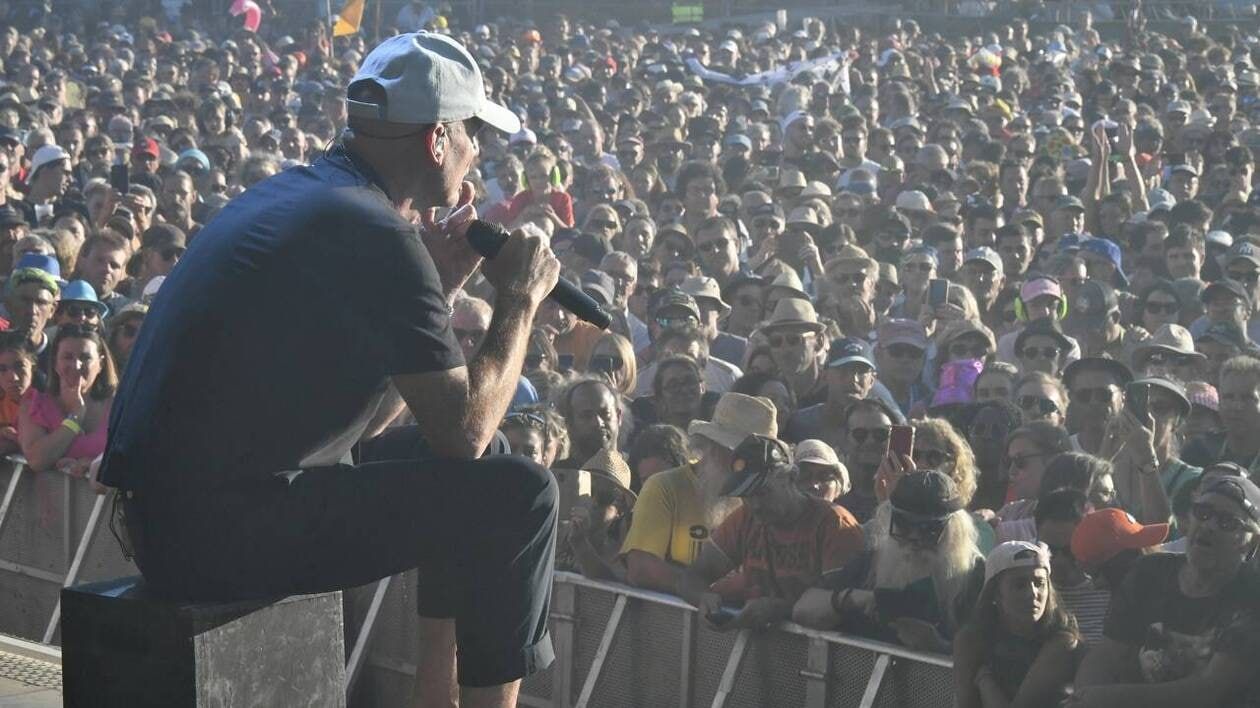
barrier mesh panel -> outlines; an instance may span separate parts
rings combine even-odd
[[[866,685],[875,662],[875,655],[868,651],[840,644],[832,644],[829,648],[829,678],[827,696],[827,705],[831,708],[851,708],[860,704]]]
[[[630,600],[595,688],[591,705],[603,708],[637,708],[641,706],[667,706],[678,702],[681,650],[680,618],[684,611],[673,608]]]
[[[953,692],[953,679],[951,669],[909,660],[894,659],[884,678],[877,705],[888,708],[932,708],[952,705],[954,699]]]
[[[732,693],[725,704],[735,708],[763,708],[767,706],[803,706],[805,699],[805,679],[798,672],[807,665],[808,638],[775,631],[753,633],[748,644]]]
[[[693,661],[693,706],[706,706],[710,705],[718,689],[726,663],[734,644],[736,633],[732,632],[721,633],[713,631],[704,626],[703,622],[697,622],[696,649]]]
[[[64,489],[68,480],[62,473],[33,473],[28,470],[23,472],[5,524],[0,533],[0,558],[28,566],[59,574],[64,573],[69,561],[64,543]],[[0,463],[0,490],[6,489],[13,466]],[[75,539],[82,530],[81,526],[75,530]]]
[[[576,613],[577,620],[574,635],[574,669],[571,701],[575,702],[580,694],[586,677],[588,675],[616,598],[614,594],[579,586],[576,595]]]

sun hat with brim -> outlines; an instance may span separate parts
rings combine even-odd
[[[671,308],[685,311],[700,321],[701,315],[698,305],[692,296],[676,288],[669,288],[658,292],[652,299],[649,306],[653,317],[658,316],[666,310]]]
[[[898,344],[905,344],[926,351],[929,345],[929,341],[924,325],[917,320],[892,318],[882,321],[877,330],[877,341],[880,347],[885,348]]]
[[[93,286],[84,280],[76,280],[68,283],[60,292],[60,303],[77,302],[91,305],[98,313],[101,318],[108,316],[109,308],[99,300]]]
[[[1161,326],[1150,339],[1144,341],[1135,348],[1133,354],[1134,363],[1143,360],[1146,356],[1155,351],[1164,351],[1198,359],[1207,359],[1204,355],[1196,351],[1194,347],[1194,338],[1188,330],[1177,324],[1166,323]]]
[[[632,479],[632,473],[623,456],[615,450],[605,447],[581,465],[581,471],[589,472],[594,476],[602,477],[610,481],[622,490],[633,495],[630,487]]]
[[[774,405],[767,398],[750,396],[733,392],[723,393],[718,400],[711,421],[697,420],[691,421],[688,427],[688,434],[701,436],[729,450],[733,450],[750,435],[759,435],[770,438],[774,437],[776,429],[776,415]]]
[[[986,326],[976,321],[963,319],[948,322],[941,331],[940,338],[941,344],[947,348],[954,341],[961,337],[973,334],[980,335],[986,342],[990,350],[996,349],[996,340],[991,330]]]
[[[1180,415],[1187,416],[1191,410],[1191,403],[1183,385],[1162,376],[1152,376],[1133,380],[1129,385],[1134,386],[1142,385],[1159,388],[1174,396],[1178,401],[1180,408]]]
[[[1003,542],[995,547],[987,554],[985,561],[985,585],[1004,571],[1019,568],[1040,568],[1050,572],[1050,551],[1044,543],[1019,540]]]
[[[357,87],[364,83],[377,85],[385,93],[380,103],[369,102],[364,95],[346,99],[349,116],[412,125],[445,123],[477,118],[510,136],[521,129],[520,119],[511,110],[488,99],[478,63],[462,44],[443,34],[421,31],[397,35],[382,42],[364,58],[347,91],[348,95],[355,96]]]
[[[895,207],[899,210],[916,214],[923,214],[934,213],[934,209],[932,204],[928,197],[922,191],[914,190],[909,190],[899,193],[895,201]]]
[[[794,449],[794,457],[798,465],[807,463],[825,466],[841,470],[842,465],[833,447],[822,440],[814,439],[805,439],[797,443]]]
[[[1081,519],[1072,535],[1070,545],[1073,556],[1084,568],[1096,570],[1125,550],[1138,550],[1155,546],[1163,542],[1168,536],[1169,524],[1163,523],[1145,525],[1138,523],[1134,517],[1121,509],[1109,508],[1090,512]]]
[[[841,266],[850,267],[861,267],[872,268],[877,267],[877,261],[873,258],[861,247],[851,244],[844,244],[834,258],[829,259],[825,266],[825,270],[830,271]]]
[[[768,321],[761,327],[762,331],[767,332],[778,329],[803,329],[818,332],[824,331],[825,327],[818,319],[815,309],[810,301],[799,298],[790,297],[780,299],[776,304],[774,311]]]
[[[816,211],[814,208],[807,206],[800,206],[793,209],[789,214],[786,220],[786,226],[795,226],[811,233],[815,233],[822,228]]]
[[[789,474],[793,468],[792,450],[785,442],[774,438],[758,435],[751,435],[746,438],[733,450],[730,471],[727,482],[722,492],[722,496],[739,497],[751,495],[761,489],[772,476]]]
[[[722,313],[728,312],[732,308],[723,300],[720,288],[715,279],[705,276],[687,276],[680,286],[682,291],[692,296],[696,301],[707,300],[716,304]]]
[[[787,270],[777,275],[766,287],[770,291],[777,289],[787,290],[792,296],[797,298],[808,299],[809,295],[805,291],[800,278],[794,271]]]
[[[1076,360],[1064,368],[1062,375],[1062,381],[1071,390],[1072,382],[1076,375],[1084,371],[1103,371],[1112,375],[1121,387],[1133,380],[1132,372],[1123,363],[1107,357],[1086,357]]]

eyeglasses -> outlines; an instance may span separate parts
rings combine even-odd
[[[907,360],[917,359],[923,355],[923,350],[910,344],[897,343],[888,346],[883,349],[894,359]]]
[[[1214,522],[1218,529],[1227,533],[1233,533],[1243,528],[1247,523],[1238,516],[1217,510],[1205,502],[1197,502],[1191,505],[1191,513],[1198,522],[1205,523],[1210,520]]]
[[[1040,347],[1034,347],[1030,346],[1025,348],[1019,353],[1022,358],[1031,360],[1042,359],[1054,360],[1058,358],[1060,351],[1058,348],[1052,346]]]
[[[782,348],[786,346],[802,346],[814,333],[797,333],[795,334],[789,334],[773,335],[768,338],[770,345],[774,348]]]
[[[1043,416],[1053,414],[1059,410],[1058,404],[1049,398],[1029,395],[1025,395],[1018,398],[1017,403],[1020,409],[1030,412],[1035,412]]]
[[[1180,308],[1176,302],[1161,302],[1149,300],[1145,303],[1145,311],[1154,315],[1172,315],[1177,314]]]
[[[660,316],[656,317],[656,321],[659,326],[663,328],[668,328],[677,326],[698,325],[698,319],[692,315],[684,316]]]
[[[697,245],[697,251],[704,252],[718,253],[725,250],[729,241],[726,239],[715,239]]]
[[[99,318],[100,314],[97,309],[88,305],[72,304],[63,306],[62,313],[68,317],[76,319],[95,320]]]
[[[893,509],[890,527],[890,535],[897,540],[904,542],[910,542],[921,540],[931,545],[937,545],[948,523],[948,519],[917,519]]]
[[[1074,402],[1078,402],[1083,404],[1100,403],[1107,403],[1111,401],[1113,394],[1114,387],[1110,386],[1104,387],[1078,389],[1071,391],[1071,397]]]
[[[872,442],[881,444],[887,442],[890,436],[891,428],[886,427],[880,428],[854,428],[849,431],[850,437],[859,445],[867,443],[868,437]]]
[[[1020,455],[1008,458],[1009,465],[1016,470],[1022,470],[1028,465],[1031,460],[1048,456],[1048,453],[1027,453],[1029,454]]]
[[[174,246],[168,246],[157,250],[157,252],[165,261],[173,261],[182,257],[186,250],[185,248]]]
[[[912,457],[916,465],[921,468],[935,469],[954,458],[952,454],[945,451],[933,449],[915,448],[913,452]]]

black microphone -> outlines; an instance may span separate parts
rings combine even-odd
[[[605,330],[611,325],[611,316],[601,307],[599,303],[573,283],[561,277],[548,297],[578,318]],[[495,258],[510,235],[508,231],[499,224],[476,219],[471,222],[467,232],[467,239],[474,250],[487,259]]]

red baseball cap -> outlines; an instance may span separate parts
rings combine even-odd
[[[1072,554],[1083,568],[1096,570],[1124,550],[1147,548],[1161,543],[1168,537],[1169,525],[1165,523],[1141,525],[1130,514],[1118,509],[1110,508],[1091,512],[1084,516],[1074,531],[1071,541]]]
[[[156,158],[160,158],[160,149],[156,140],[152,138],[144,138],[135,142],[132,153],[134,158],[143,155],[148,155]]]

